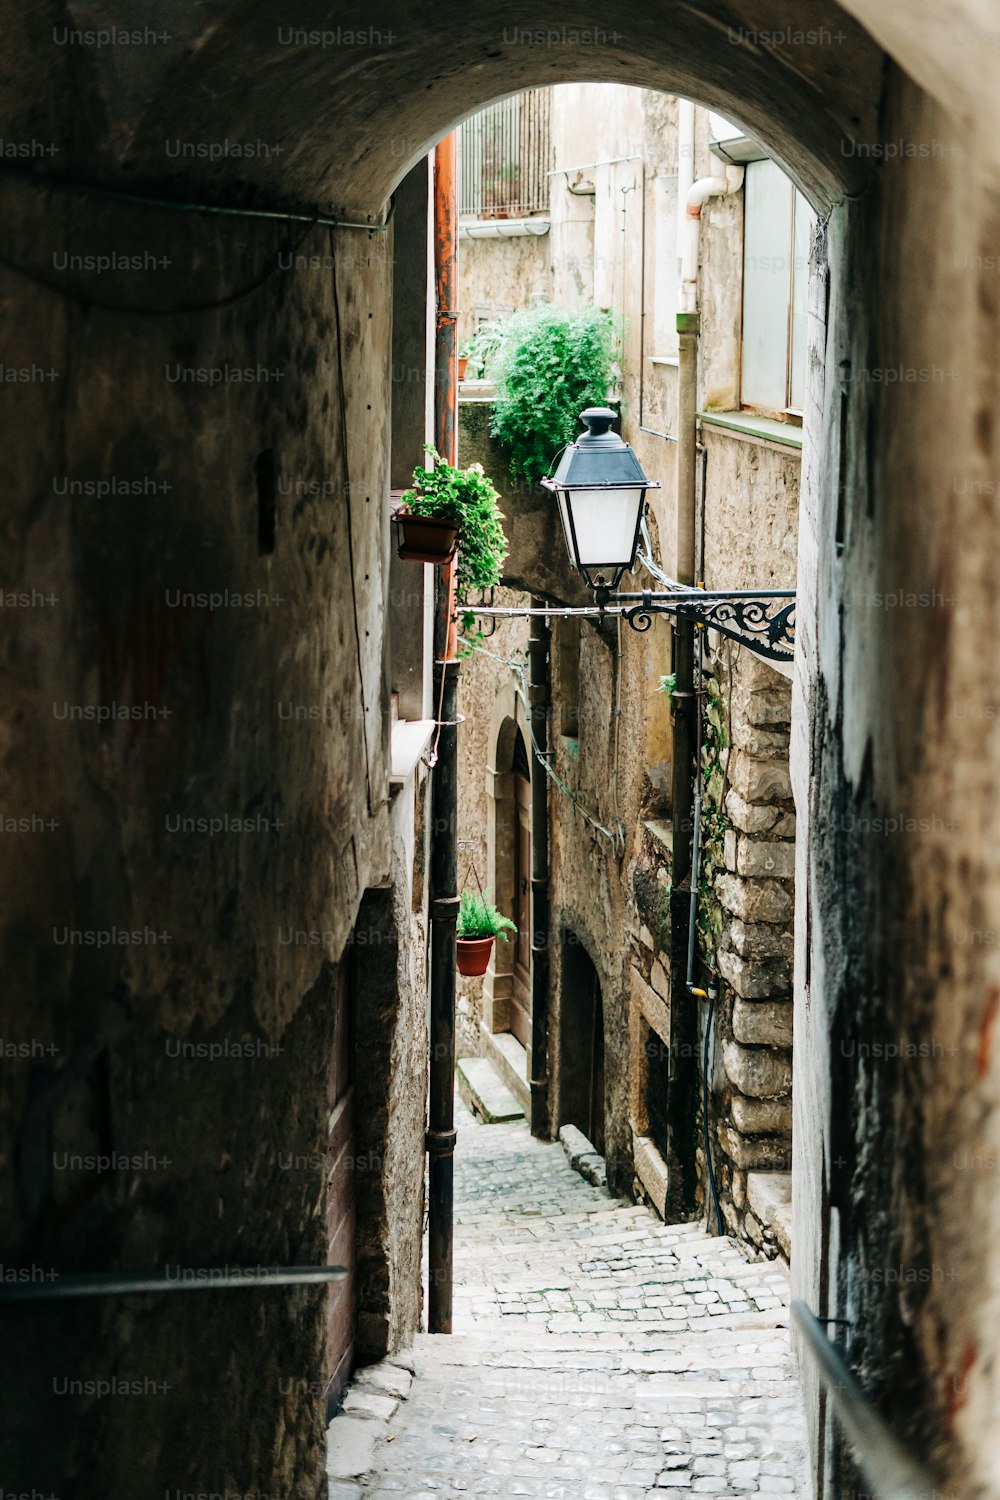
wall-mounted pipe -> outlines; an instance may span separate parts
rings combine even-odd
[[[675,546],[674,573],[680,585],[694,585],[697,496],[697,398],[699,326],[697,287],[701,209],[711,197],[735,193],[743,184],[743,168],[727,166],[724,175],[693,179],[694,139],[694,106],[680,100],[678,150],[678,191],[680,282],[677,321],[679,350]],[[695,706],[693,692],[694,634],[692,624],[679,618],[674,624],[674,744],[672,786],[673,883],[676,888],[690,873],[690,850]]]
[[[432,1333],[452,1332],[455,1028],[457,889],[457,677],[454,616],[455,562],[438,571],[434,638],[440,725],[437,753],[432,779],[431,901],[430,1050],[427,1145],[428,1157],[428,1330]],[[457,462],[457,222],[456,137],[453,132],[437,146],[434,157],[434,255],[436,310],[434,428],[436,447],[445,463]]]
[[[692,182],[686,191],[681,229],[682,237],[679,249],[681,266],[681,277],[679,307],[681,313],[696,313],[698,309],[697,285],[701,213],[704,204],[712,197],[729,196],[742,189],[744,178],[744,167],[735,165],[727,165],[722,176],[715,175],[707,176]]]
[[[531,886],[532,898],[531,981],[532,1005],[530,1069],[531,1134],[545,1139],[548,1134],[549,889],[548,779],[536,758],[531,769]],[[536,756],[547,752],[550,699],[550,675],[549,662],[550,632],[545,614],[533,615],[529,643],[529,709],[533,729],[532,736]],[[544,600],[535,595],[532,602],[535,607],[544,607]]]

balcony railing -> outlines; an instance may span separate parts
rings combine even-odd
[[[528,90],[490,106],[465,121],[461,127],[461,176],[460,213],[479,218],[516,218],[549,210],[549,171],[553,162],[550,125],[551,91],[547,87]]]

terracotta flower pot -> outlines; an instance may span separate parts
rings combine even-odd
[[[468,356],[458,356],[458,378],[460,382],[466,380],[468,361]]]
[[[448,561],[455,551],[458,535],[458,526],[454,521],[438,517],[415,516],[401,511],[395,514],[399,529],[398,546],[398,555],[403,559],[440,565]]]
[[[458,973],[468,977],[476,977],[484,975],[487,970],[495,938],[491,936],[479,939],[468,939],[458,938],[456,942],[457,962]]]

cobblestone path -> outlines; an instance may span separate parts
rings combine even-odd
[[[331,1455],[336,1455],[344,1426],[368,1439],[371,1467],[331,1481],[331,1498],[372,1496],[435,1500],[459,1494],[563,1500],[678,1500],[695,1495],[809,1498],[800,1400],[788,1345],[787,1274],[779,1263],[748,1263],[732,1240],[708,1237],[697,1225],[664,1225],[650,1210],[625,1203],[583,1181],[569,1166],[561,1146],[533,1140],[525,1123],[482,1126],[461,1110],[456,1175],[455,1333],[449,1338],[420,1335],[411,1357],[360,1375],[343,1415],[331,1425]]]

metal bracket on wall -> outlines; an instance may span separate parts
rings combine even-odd
[[[769,660],[791,662],[794,658],[795,625],[795,590],[712,591],[680,588],[663,592],[619,593],[597,588],[595,596],[598,607],[617,606],[632,629],[641,632],[651,629],[653,614],[666,614],[689,619],[706,628],[711,628],[745,646],[759,656]]]
[[[428,1129],[425,1133],[425,1147],[430,1156],[453,1156],[457,1139],[457,1129],[450,1129]]]

